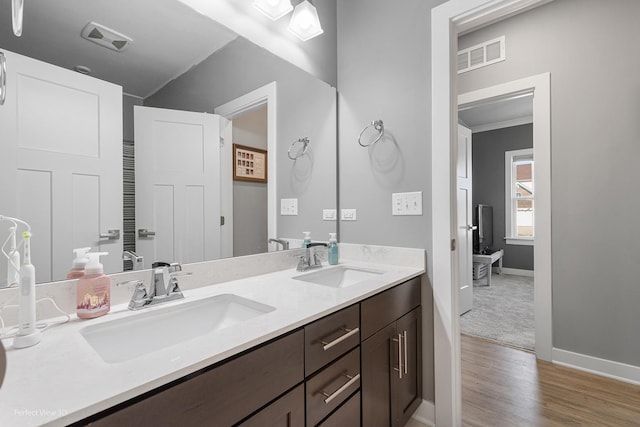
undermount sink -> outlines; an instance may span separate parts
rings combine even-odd
[[[343,266],[324,268],[311,273],[294,276],[293,279],[299,280],[307,282],[331,287],[340,288],[347,287],[364,281],[382,274],[384,272],[356,267]]]
[[[85,340],[91,345],[106,363],[116,363],[128,360],[192,339],[210,332],[223,329],[275,310],[274,307],[232,294],[222,294],[213,297],[155,310],[140,314],[86,327],[79,331]]]

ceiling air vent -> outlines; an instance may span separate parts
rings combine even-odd
[[[505,47],[505,36],[502,36],[495,39],[458,51],[457,58],[457,72],[459,74],[489,65],[506,60]]]
[[[99,45],[115,51],[121,52],[127,49],[127,48],[133,40],[129,37],[95,22],[89,22],[83,29],[81,34],[83,38]]]

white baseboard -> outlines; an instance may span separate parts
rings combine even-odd
[[[532,270],[517,269],[511,268],[502,268],[502,274],[515,275],[529,277],[534,277],[534,271]]]
[[[420,405],[412,416],[412,418],[421,423],[431,427],[435,427],[435,407],[434,403],[429,401],[423,400]]]
[[[636,385],[640,385],[640,367],[636,366],[608,360],[564,350],[552,348],[552,359],[553,363],[591,373],[613,379]]]

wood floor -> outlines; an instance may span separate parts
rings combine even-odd
[[[516,427],[535,426],[640,426],[640,387],[541,361],[536,361],[535,354],[498,345],[483,339],[461,335],[462,369],[462,410],[464,426]]]

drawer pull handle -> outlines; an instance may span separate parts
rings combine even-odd
[[[347,332],[334,340],[330,342],[326,342],[325,340],[320,340],[320,343],[323,344],[323,350],[326,351],[343,341],[356,334],[359,333],[359,328],[349,329],[345,328],[341,328],[344,332]]]
[[[397,336],[397,338],[393,338],[393,341],[398,343],[398,368],[393,368],[394,370],[398,372],[399,378],[400,379],[404,378],[403,377],[403,373],[406,373],[406,364],[403,370],[403,361],[402,348],[403,334],[399,333]]]
[[[343,392],[360,379],[360,374],[355,374],[357,375],[353,376],[346,374],[344,376],[349,380],[333,393],[329,394],[323,391],[321,393],[325,398],[324,400],[325,404],[328,404],[337,397]]]

